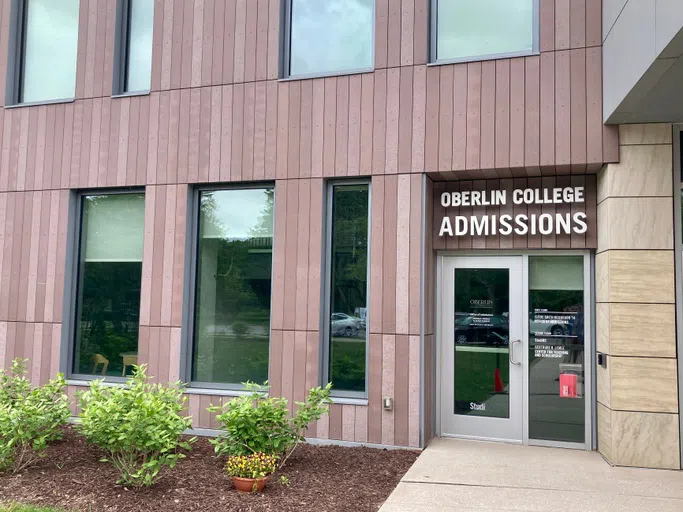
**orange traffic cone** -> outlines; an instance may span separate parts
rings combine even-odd
[[[500,393],[504,391],[504,386],[501,377],[499,368],[496,368],[494,374],[494,390],[496,393]]]

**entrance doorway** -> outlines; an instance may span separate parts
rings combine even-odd
[[[539,252],[535,254],[444,256],[439,257],[439,422],[441,435],[475,439],[584,448],[592,448],[590,354],[590,259],[588,254],[554,253]]]

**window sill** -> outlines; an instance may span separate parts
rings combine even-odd
[[[250,396],[254,392],[243,390],[226,389],[214,388],[187,387],[184,392],[185,394],[190,395],[199,395],[222,396],[235,397],[246,396]]]
[[[90,383],[100,379],[94,377],[91,379],[69,378],[65,379],[68,386],[81,387],[89,387]],[[110,386],[112,387],[125,385],[126,381],[122,378],[115,378],[116,380],[105,380],[103,383],[104,386]]]
[[[475,56],[451,59],[444,59],[426,63],[428,67],[457,64],[478,62],[525,57],[532,56],[536,56],[540,55],[540,51],[536,50],[531,51],[513,52],[508,53],[494,54],[479,56]]]
[[[298,75],[287,76],[287,77],[279,78],[278,82],[284,82],[306,80],[322,78],[340,77],[344,76],[371,73],[375,71],[374,67],[367,68],[361,68],[342,71],[337,71],[325,73]]]
[[[151,93],[150,89],[145,91],[137,91],[121,93],[111,95],[112,99],[121,98],[125,98],[143,96],[149,96]]]
[[[334,404],[345,405],[368,406],[368,399],[357,398],[353,398],[337,397],[332,396],[331,399]]]
[[[76,98],[65,98],[67,99],[51,100],[41,101],[22,103],[13,104],[4,106],[5,109],[12,109],[17,108],[38,106],[45,105],[66,104],[75,102]]]

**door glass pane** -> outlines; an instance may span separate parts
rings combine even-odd
[[[439,0],[437,15],[437,59],[460,59],[521,52],[532,52],[533,46],[534,0]]]
[[[454,401],[454,414],[486,417],[509,418],[509,269],[455,269],[455,313],[454,340],[455,344]]]
[[[529,257],[529,266],[529,435],[531,439],[583,443],[585,438],[584,357],[584,323],[583,256],[562,257]]]

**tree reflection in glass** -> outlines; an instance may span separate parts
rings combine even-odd
[[[246,381],[263,382],[268,379],[268,359],[269,351],[274,192],[272,188],[264,189],[240,189],[201,192],[196,287],[196,298],[192,377],[193,381],[210,383],[239,384]]]

